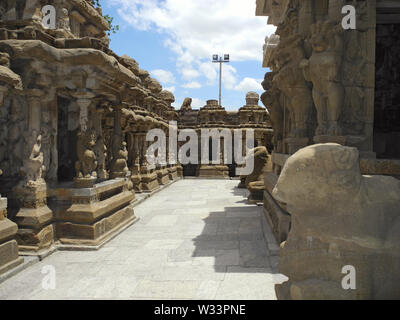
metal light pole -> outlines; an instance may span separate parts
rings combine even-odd
[[[230,55],[225,53],[223,59],[222,56],[220,57],[217,55],[213,55],[213,58],[212,62],[214,63],[218,63],[220,64],[219,81],[219,104],[221,107],[222,103],[221,99],[222,81],[222,63],[229,63],[230,61]]]

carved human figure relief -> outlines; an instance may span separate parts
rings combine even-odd
[[[30,187],[34,187],[44,182],[42,176],[44,168],[43,164],[44,160],[43,152],[41,151],[42,143],[42,136],[38,131],[34,130],[31,132],[27,132],[25,135],[25,141],[27,146],[28,158],[23,160],[23,166],[21,170],[24,177],[24,184]]]
[[[70,26],[69,12],[68,11],[66,8],[61,8],[61,10],[59,10],[59,12],[57,16],[57,29],[63,29],[69,31],[71,31]]]
[[[278,152],[282,152],[283,126],[283,109],[280,102],[280,91],[273,84],[273,78],[276,73],[270,72],[265,74],[264,81],[261,83],[265,91],[261,96],[261,100],[269,112],[271,124],[274,130],[273,144]]]
[[[280,44],[274,55],[275,64],[278,66],[277,73],[273,80],[274,85],[281,91],[285,98],[287,108],[288,108],[291,125],[291,129],[288,136],[295,138],[303,138],[308,136],[307,124],[312,108],[312,100],[311,91],[306,82],[299,65],[305,57],[303,45],[303,40],[301,36],[296,34],[287,39],[285,42]]]
[[[312,35],[310,40],[313,50],[312,57],[308,60],[304,60],[299,64],[303,69],[305,78],[313,83],[313,99],[317,110],[318,120],[318,126],[316,131],[316,135],[323,135],[338,136],[343,134],[338,122],[341,114],[344,97],[344,89],[341,80],[341,68],[343,52],[343,43],[341,26],[332,21],[326,21],[324,22],[319,22],[311,26]]]

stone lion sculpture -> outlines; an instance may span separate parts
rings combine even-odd
[[[82,132],[78,134],[77,148],[77,152],[78,160],[75,164],[76,173],[78,178],[83,178],[88,179],[97,177],[96,169],[98,164],[97,160],[96,155],[93,150],[93,149],[96,144],[96,137],[94,132]]]
[[[263,200],[264,184],[264,173],[265,173],[268,161],[268,152],[265,146],[261,146],[253,149],[249,151],[248,157],[254,158],[254,169],[250,175],[240,177],[241,181],[239,188],[244,186],[250,191],[249,200],[251,202],[257,202]]]
[[[190,98],[185,98],[183,103],[181,107],[181,110],[192,110],[191,103],[192,103],[192,99]]]
[[[113,162],[113,173],[114,177],[126,177],[128,173],[129,170],[127,164],[128,158],[127,143],[124,141],[122,141],[119,149],[117,153]]]
[[[276,286],[276,292],[279,299],[400,299],[400,181],[392,177],[384,176],[362,176],[360,172],[358,149],[334,144],[317,144],[300,150],[287,160],[273,193],[275,199],[286,204],[292,218],[290,231],[286,242],[281,244],[281,255],[279,271],[289,277],[289,281]],[[343,284],[346,274],[342,271],[350,266],[355,272],[355,289],[345,290]]]

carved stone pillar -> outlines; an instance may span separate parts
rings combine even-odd
[[[157,175],[154,168],[150,168],[146,155],[150,142],[146,141],[146,133],[147,132],[143,131],[139,133],[141,148],[141,166],[140,170],[141,174],[141,180],[142,190],[145,192],[151,192],[158,188],[159,186]]]
[[[147,149],[146,134],[143,132],[139,132],[138,134],[138,138],[140,154],[140,161],[141,169],[147,169],[147,164],[148,164],[146,155]]]
[[[135,192],[142,192],[141,182],[140,169],[140,159],[141,155],[140,144],[140,138],[137,132],[131,132],[131,139],[133,152],[132,155],[132,164],[130,168],[131,174],[131,179]]]
[[[6,272],[22,263],[23,259],[18,256],[18,245],[15,237],[18,228],[17,225],[8,219],[7,218],[7,198],[2,198],[0,194],[0,258],[0,275]],[[1,176],[1,169],[0,174]]]
[[[13,189],[13,196],[15,197],[20,208],[16,216],[16,221],[19,227],[17,235],[17,239],[20,251],[28,251],[40,254],[41,250],[47,250],[52,246],[54,238],[54,231],[52,223],[53,219],[53,213],[47,206],[47,185],[42,177],[43,171],[43,154],[41,150],[41,106],[42,98],[40,90],[30,90],[27,98],[29,107],[28,114],[28,129],[25,135],[26,146],[22,169],[23,177],[19,184]]]
[[[127,145],[123,138],[122,130],[121,125],[121,108],[116,106],[114,113],[114,121],[113,144],[113,161],[111,171],[112,169],[112,178],[126,178],[131,175],[127,165],[128,157]]]
[[[98,160],[97,175],[99,179],[103,180],[107,180],[109,176],[107,171],[106,164],[107,152],[107,148],[105,144],[103,133],[102,122],[104,111],[104,107],[98,107],[94,113],[94,128],[96,132],[97,137],[97,141],[94,149],[96,156]]]
[[[96,169],[98,165],[97,158],[94,149],[96,145],[96,133],[93,127],[93,123],[89,117],[91,101],[92,95],[77,98],[77,102],[80,112],[80,118],[79,116],[80,128],[77,137],[77,153],[78,159],[75,165],[76,172],[75,185],[79,188],[86,188],[91,187],[97,182],[97,174]]]

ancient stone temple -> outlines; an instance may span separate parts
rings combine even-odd
[[[280,271],[289,277],[289,281],[276,288],[278,297],[284,299],[361,299],[400,298],[398,282],[400,254],[398,233],[400,200],[399,195],[400,157],[397,140],[400,125],[398,96],[398,82],[395,70],[399,60],[396,28],[400,25],[399,5],[396,1],[290,0],[257,0],[256,16],[268,16],[268,23],[276,26],[276,33],[265,40],[263,66],[269,69],[262,84],[265,90],[260,99],[269,111],[274,133],[272,159],[273,171],[265,175],[264,213],[281,245]],[[359,277],[357,290],[344,291],[341,285],[341,268],[347,265],[355,266]],[[354,16],[355,28],[344,28],[343,21],[350,11]],[[348,11],[348,5],[355,9]]]
[[[169,121],[176,119],[178,114],[171,105],[174,101],[173,95],[167,91],[132,59],[126,56],[119,57],[109,49],[107,33],[109,26],[99,10],[94,8],[90,1],[71,0],[67,1],[50,1],[57,13],[56,29],[45,29],[42,24],[41,1],[1,1],[0,6],[1,21],[0,26],[0,141],[1,193],[8,198],[8,221],[6,214],[7,201],[1,197],[1,222],[0,235],[2,264],[15,264],[19,261],[16,240],[21,254],[44,256],[56,248],[97,248],[115,234],[136,221],[133,206],[136,199],[135,193],[152,191],[178,178],[179,172],[176,165],[166,165],[152,168],[146,164],[145,154],[147,147],[146,132],[154,127],[168,132]]]
[[[56,250],[97,250],[115,235],[137,221],[133,207],[135,203],[185,175],[228,178],[235,175],[234,165],[223,161],[219,164],[188,164],[183,167],[177,162],[166,162],[150,166],[146,152],[151,143],[145,138],[150,129],[158,129],[165,133],[168,142],[177,137],[169,137],[171,127],[175,122],[177,132],[190,128],[200,133],[203,128],[232,130],[255,129],[255,145],[271,147],[272,132],[267,111],[258,104],[258,93],[248,93],[246,105],[237,112],[229,112],[212,99],[201,110],[191,110],[191,98],[185,100],[181,110],[177,111],[172,105],[175,101],[174,95],[166,90],[130,57],[117,55],[110,49],[107,33],[109,26],[100,9],[93,6],[90,0],[54,0],[47,3],[55,8],[56,18],[55,28],[44,28],[43,23],[43,1],[0,1],[0,166],[1,170],[0,187],[0,274],[21,263],[19,256],[31,255],[44,257]],[[223,159],[224,149],[218,150],[217,159]],[[217,149],[210,146],[210,160]]]
[[[191,108],[191,98],[186,98],[179,112],[179,131],[183,132],[187,129],[193,129],[197,131],[199,149],[197,165],[190,164],[182,166],[186,176],[195,176],[209,178],[223,178],[234,177],[236,165],[233,161],[225,161],[228,147],[227,143],[230,143],[229,150],[234,153],[236,147],[233,140],[229,141],[224,132],[228,133],[228,136],[233,137],[235,130],[242,130],[244,133],[247,129],[254,130],[253,146],[265,146],[272,148],[271,137],[272,139],[272,131],[270,123],[270,117],[267,111],[263,107],[259,106],[259,95],[253,91],[246,94],[246,104],[237,111],[226,111],[224,107],[218,105],[218,100],[211,100],[207,101],[207,105],[197,110]],[[201,142],[202,130],[218,130],[221,134],[220,139],[221,143],[219,148],[210,143]],[[202,154],[209,154],[209,164],[205,164],[201,156],[203,146],[207,149]],[[242,134],[242,154],[246,154],[246,138],[245,133]],[[218,164],[213,164],[213,161],[218,161]],[[181,146],[185,142],[179,142]],[[230,155],[232,160],[234,155]]]

